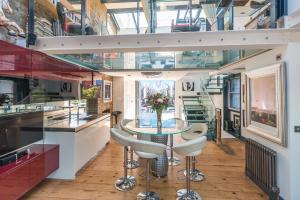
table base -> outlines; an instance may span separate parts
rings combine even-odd
[[[152,172],[153,170],[153,175],[157,177],[166,177],[168,173],[168,160],[167,153],[165,150],[163,155],[158,157],[158,158],[153,160],[151,166]],[[167,145],[168,141],[168,135],[151,135],[151,141],[154,142],[163,144]]]

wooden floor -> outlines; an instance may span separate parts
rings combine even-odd
[[[114,185],[115,180],[123,174],[122,167],[122,159],[123,153],[122,148],[112,141],[102,153],[79,173],[75,181],[47,180],[42,183],[22,199],[25,200],[125,200],[136,199],[136,194],[141,191],[144,191],[145,185],[145,179],[138,175],[143,171],[143,168],[128,171],[136,177],[139,185],[133,190],[126,193],[115,190]],[[214,142],[209,142],[202,153],[198,158],[197,168],[201,169],[206,175],[206,180],[196,183],[192,181],[192,189],[198,192],[204,200],[254,200],[267,199],[267,196],[253,183],[244,175],[244,144],[237,140],[225,140],[222,146],[217,146]],[[184,181],[177,180],[176,175],[177,171],[184,168],[184,158],[181,158],[183,163],[179,166],[169,168],[169,173],[167,178],[161,179],[153,179],[151,183],[152,190],[158,192],[163,200],[171,200],[176,199],[176,191],[185,187]]]

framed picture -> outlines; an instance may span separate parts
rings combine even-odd
[[[258,135],[286,147],[286,132],[285,128],[286,124],[286,104],[285,96],[286,98],[285,89],[285,67],[283,63],[282,63],[250,71],[246,73],[247,77],[247,130],[250,132]]]
[[[188,80],[184,80],[182,83],[182,91],[195,91],[195,85],[194,81]]]
[[[104,80],[103,83],[103,100],[104,102],[108,102],[112,101],[112,83],[113,82],[109,81]]]
[[[68,82],[61,82],[60,87],[61,92],[64,93],[71,93],[72,91],[72,83]]]
[[[233,128],[236,130],[240,130],[241,124],[240,120],[240,116],[235,114],[233,116]]]

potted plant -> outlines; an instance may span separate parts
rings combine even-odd
[[[91,87],[86,89],[83,89],[83,99],[86,99],[86,102],[87,114],[94,114],[96,115],[101,113],[100,107],[101,103],[100,94],[100,88],[96,86]]]

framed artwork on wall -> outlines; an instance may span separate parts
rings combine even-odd
[[[104,102],[108,102],[112,101],[112,83],[113,82],[109,81],[104,80],[103,83],[103,100]]]
[[[247,129],[250,133],[254,133],[271,141],[279,144],[286,147],[286,132],[285,128],[286,124],[286,103],[285,96],[286,98],[285,89],[285,66],[282,62],[278,64],[276,64],[258,69],[253,70],[246,73],[247,77]]]
[[[188,92],[191,91],[195,91],[195,82],[191,80],[186,80],[182,81],[182,91]]]
[[[240,115],[238,115],[234,114],[233,117],[233,128],[236,130],[240,130],[241,124],[240,119]]]

